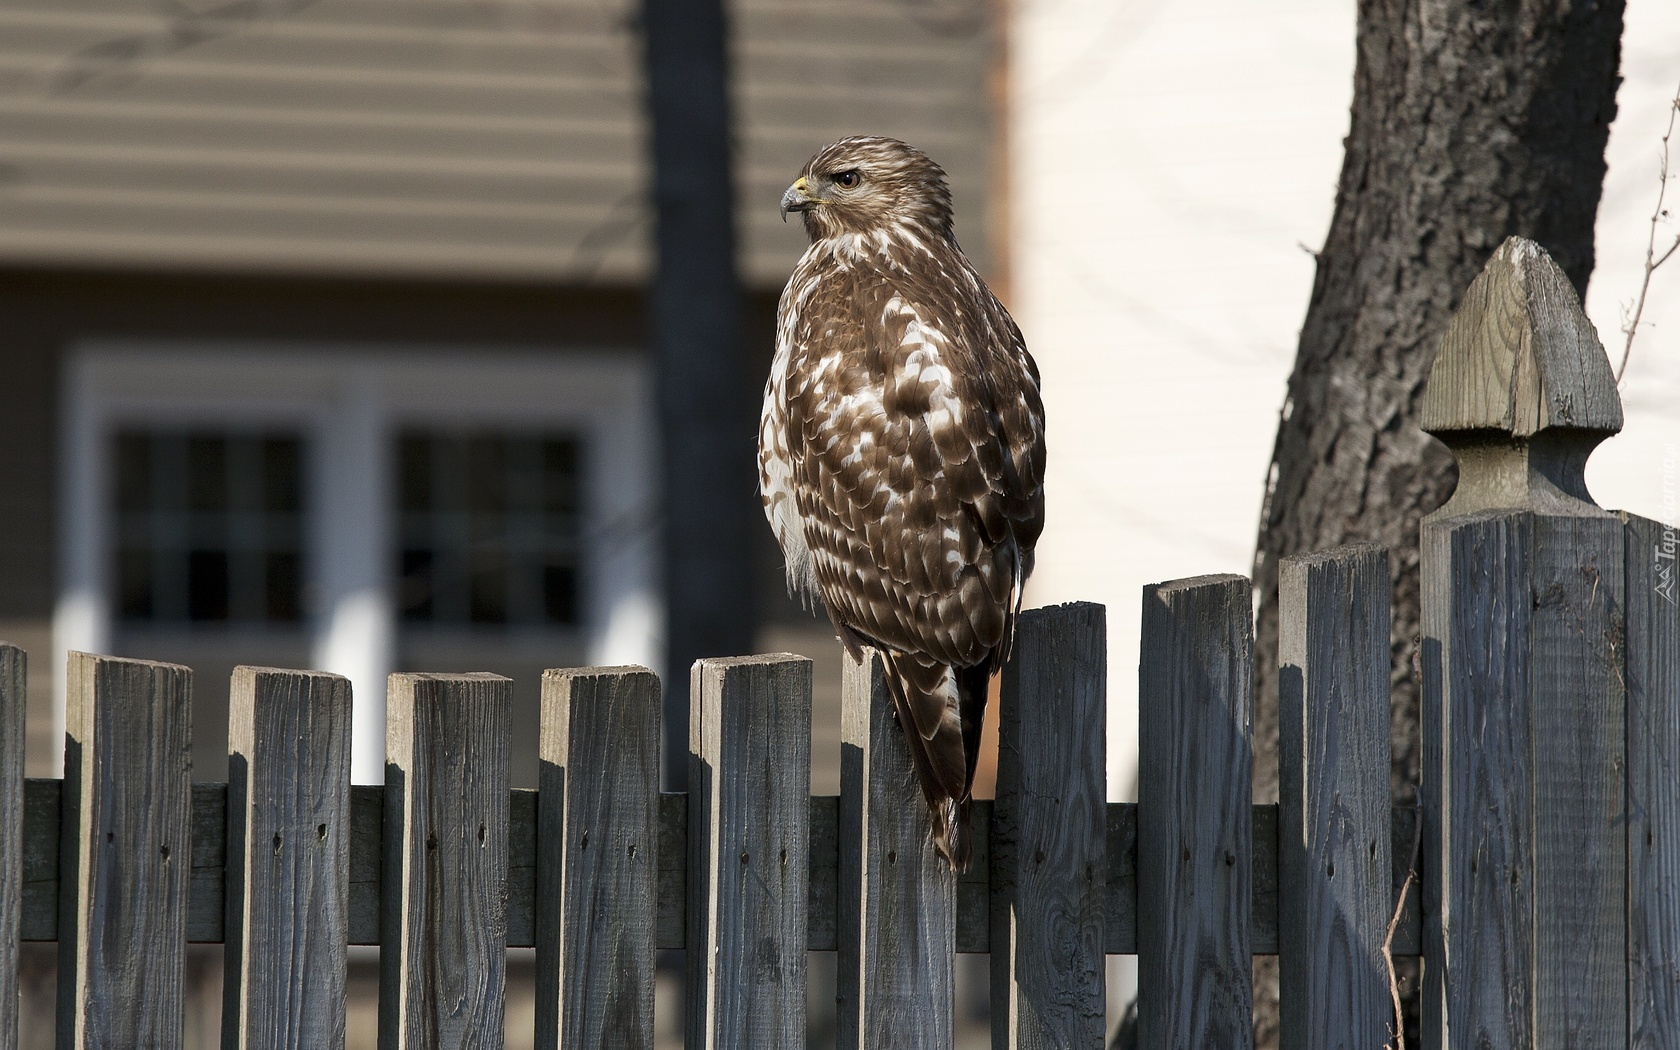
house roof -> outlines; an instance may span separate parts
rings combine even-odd
[[[0,9],[0,265],[426,276],[620,284],[644,279],[651,262],[648,154],[635,0],[13,0]],[[802,244],[802,234],[778,221],[776,199],[812,151],[833,138],[860,132],[893,134],[921,145],[951,171],[965,247],[985,262],[991,125],[988,79],[994,43],[988,0],[731,0],[742,273],[749,285],[778,286]]]

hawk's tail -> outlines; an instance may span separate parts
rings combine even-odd
[[[933,841],[937,850],[957,872],[966,871],[972,860],[972,840],[968,829],[972,789],[993,660],[966,668],[952,668],[916,654],[882,651],[889,685],[924,797],[931,809]]]

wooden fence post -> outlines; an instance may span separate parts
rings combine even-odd
[[[1106,785],[1106,614],[1102,605],[1077,603],[1023,612],[1018,624],[1014,655],[1004,668],[1000,690],[998,779],[991,831],[991,1001],[994,1049],[1102,1048],[1105,1037],[1104,899],[1108,891]]]
[[[387,709],[387,762],[384,803],[380,1045],[383,1050],[466,1050],[501,1046],[504,1028],[511,681],[498,675],[393,674],[390,679]]]
[[[1206,1046],[1242,1050],[1253,1045],[1251,936],[1252,768],[1252,584],[1241,576],[1216,575],[1152,585],[1144,588],[1140,680],[1140,748],[1138,865],[1139,1045],[1160,1050],[1197,1050]]]
[[[785,655],[699,660],[692,669],[688,844],[688,1047],[692,1050],[781,1050],[802,1045],[806,1038],[809,852],[809,779],[812,664],[807,658]]]
[[[223,1018],[223,1045],[240,1050],[332,1050],[345,1046],[351,700],[350,681],[332,674],[241,666],[234,670],[230,702]]]
[[[1278,949],[1280,970],[1280,1044],[1283,1050],[1327,1050],[1344,1047],[1380,1048],[1391,1037],[1393,1018],[1382,946],[1393,906],[1390,853],[1390,575],[1387,549],[1375,546],[1356,546],[1285,559],[1280,566],[1279,601],[1280,820]]]
[[[1629,906],[1629,1045],[1636,1050],[1675,1050],[1680,1047],[1680,556],[1676,525],[1624,514],[1627,583],[1625,588],[1627,685]]]
[[[1581,473],[1592,448],[1622,425],[1621,409],[1607,359],[1568,282],[1541,248],[1514,237],[1501,246],[1472,285],[1443,339],[1422,402],[1422,426],[1450,446],[1459,462],[1459,484],[1450,502],[1425,520],[1422,531],[1425,817],[1425,1042],[1430,1047],[1536,1048],[1627,1045],[1627,868],[1623,646],[1624,541],[1621,522],[1592,503]]]
[[[892,703],[880,655],[868,649],[863,664],[844,654],[840,820],[840,876],[838,939],[839,1047],[843,1050],[950,1050],[953,1038],[955,971],[955,876],[931,845],[929,816]]]
[[[59,1046],[76,1050],[181,1047],[183,1038],[182,1000],[191,841],[191,671],[181,666],[70,653],[65,768],[61,818],[58,1025]]]
[[[20,960],[19,943],[22,916],[24,777],[26,725],[26,655],[22,649],[0,642],[0,1050],[17,1050],[19,1039],[18,969]]]
[[[547,670],[543,676],[536,917],[537,990],[536,1047],[540,1050],[652,1050],[654,1037],[655,919],[657,900],[661,690],[655,673],[640,667]]]

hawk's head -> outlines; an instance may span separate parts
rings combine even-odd
[[[868,233],[906,225],[920,232],[951,236],[953,223],[952,200],[943,169],[920,150],[896,139],[870,136],[846,138],[820,150],[806,164],[799,179],[788,188],[780,201],[783,218],[791,211],[801,212],[808,234],[813,241],[846,233]]]

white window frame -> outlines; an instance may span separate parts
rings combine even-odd
[[[659,555],[651,375],[645,357],[594,351],[436,348],[234,341],[96,340],[78,344],[68,356],[63,385],[59,521],[59,586],[54,615],[55,735],[64,732],[67,654],[72,650],[106,652],[112,639],[110,436],[121,426],[161,424],[243,428],[283,426],[301,432],[306,444],[304,552],[305,618],[314,667],[348,676],[354,688],[353,780],[359,784],[383,781],[385,676],[393,669],[397,615],[393,598],[395,515],[390,489],[396,434],[402,428],[569,429],[583,439],[586,492],[580,567],[584,647],[592,664],[656,664],[662,648],[663,604],[658,588]]]

